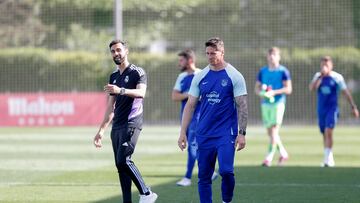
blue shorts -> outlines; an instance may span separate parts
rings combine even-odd
[[[318,112],[318,122],[321,133],[324,133],[326,128],[328,128],[333,129],[335,126],[339,117],[339,112],[337,108],[333,108],[325,112]]]

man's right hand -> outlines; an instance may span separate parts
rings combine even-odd
[[[186,134],[182,133],[181,132],[178,140],[178,145],[179,147],[182,151],[186,148],[187,142]]]
[[[94,144],[96,148],[101,148],[102,146],[102,140],[101,142],[102,138],[102,134],[101,133],[97,133],[94,138]]]
[[[259,96],[262,98],[266,97],[265,96],[266,91],[262,90],[259,92]]]

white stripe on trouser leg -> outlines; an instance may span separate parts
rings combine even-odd
[[[143,191],[144,192],[146,193],[147,192],[147,188],[143,181],[140,180],[142,180],[141,176],[138,172],[138,171],[133,165],[131,162],[127,162],[127,164],[129,168],[135,176],[137,179],[137,180],[139,183]]]
[[[132,162],[131,163],[129,159],[127,159],[126,163],[129,168],[135,176],[137,179],[137,180],[139,183],[144,193],[145,191],[145,194],[148,190],[148,189],[144,182],[143,181],[143,180],[140,174],[139,174],[137,169]]]
[[[127,160],[126,163],[129,168],[135,176],[142,187],[142,189],[144,189],[142,184],[140,183],[143,182],[138,180],[141,180],[141,176],[138,172],[136,168],[137,167],[134,167],[132,162],[129,160]]]
[[[149,190],[147,186],[145,184],[142,177],[139,173],[138,169],[132,164],[130,167],[131,169],[134,173],[137,178],[138,181],[144,193],[148,192]],[[131,168],[132,167],[134,168]]]

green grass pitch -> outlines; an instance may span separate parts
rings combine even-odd
[[[97,129],[81,127],[70,128],[0,128],[0,202],[15,202],[22,203],[26,202],[53,203],[85,202],[100,203],[121,202],[121,194],[116,170],[114,165],[112,150],[108,131],[104,141],[103,149],[95,149],[92,144],[93,137]],[[235,167],[236,186],[233,203],[243,202],[356,202],[360,202],[360,130],[358,126],[348,127],[338,126],[335,131],[335,139],[334,152],[336,164],[336,168],[321,168],[320,163],[322,159],[322,138],[315,126],[282,127],[281,134],[284,143],[290,155],[290,159],[285,167],[276,167],[264,168],[259,166],[266,153],[268,139],[263,128],[259,126],[253,126],[248,129],[247,148],[236,154]],[[197,170],[195,166],[192,186],[185,188],[175,186],[175,182],[181,178],[185,171],[186,152],[182,152],[177,148],[178,126],[144,126],[133,158],[143,175],[146,182],[159,196],[157,203],[194,203],[199,202],[197,190]],[[221,202],[220,191],[221,177],[213,182],[213,196],[214,202]],[[138,202],[138,195],[135,186],[133,186],[133,201]]]

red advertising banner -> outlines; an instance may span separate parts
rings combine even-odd
[[[0,126],[70,126],[99,125],[102,121],[106,106],[106,94],[99,92],[84,92],[80,93],[74,92],[75,93],[70,92],[68,93],[4,93],[0,94]]]

